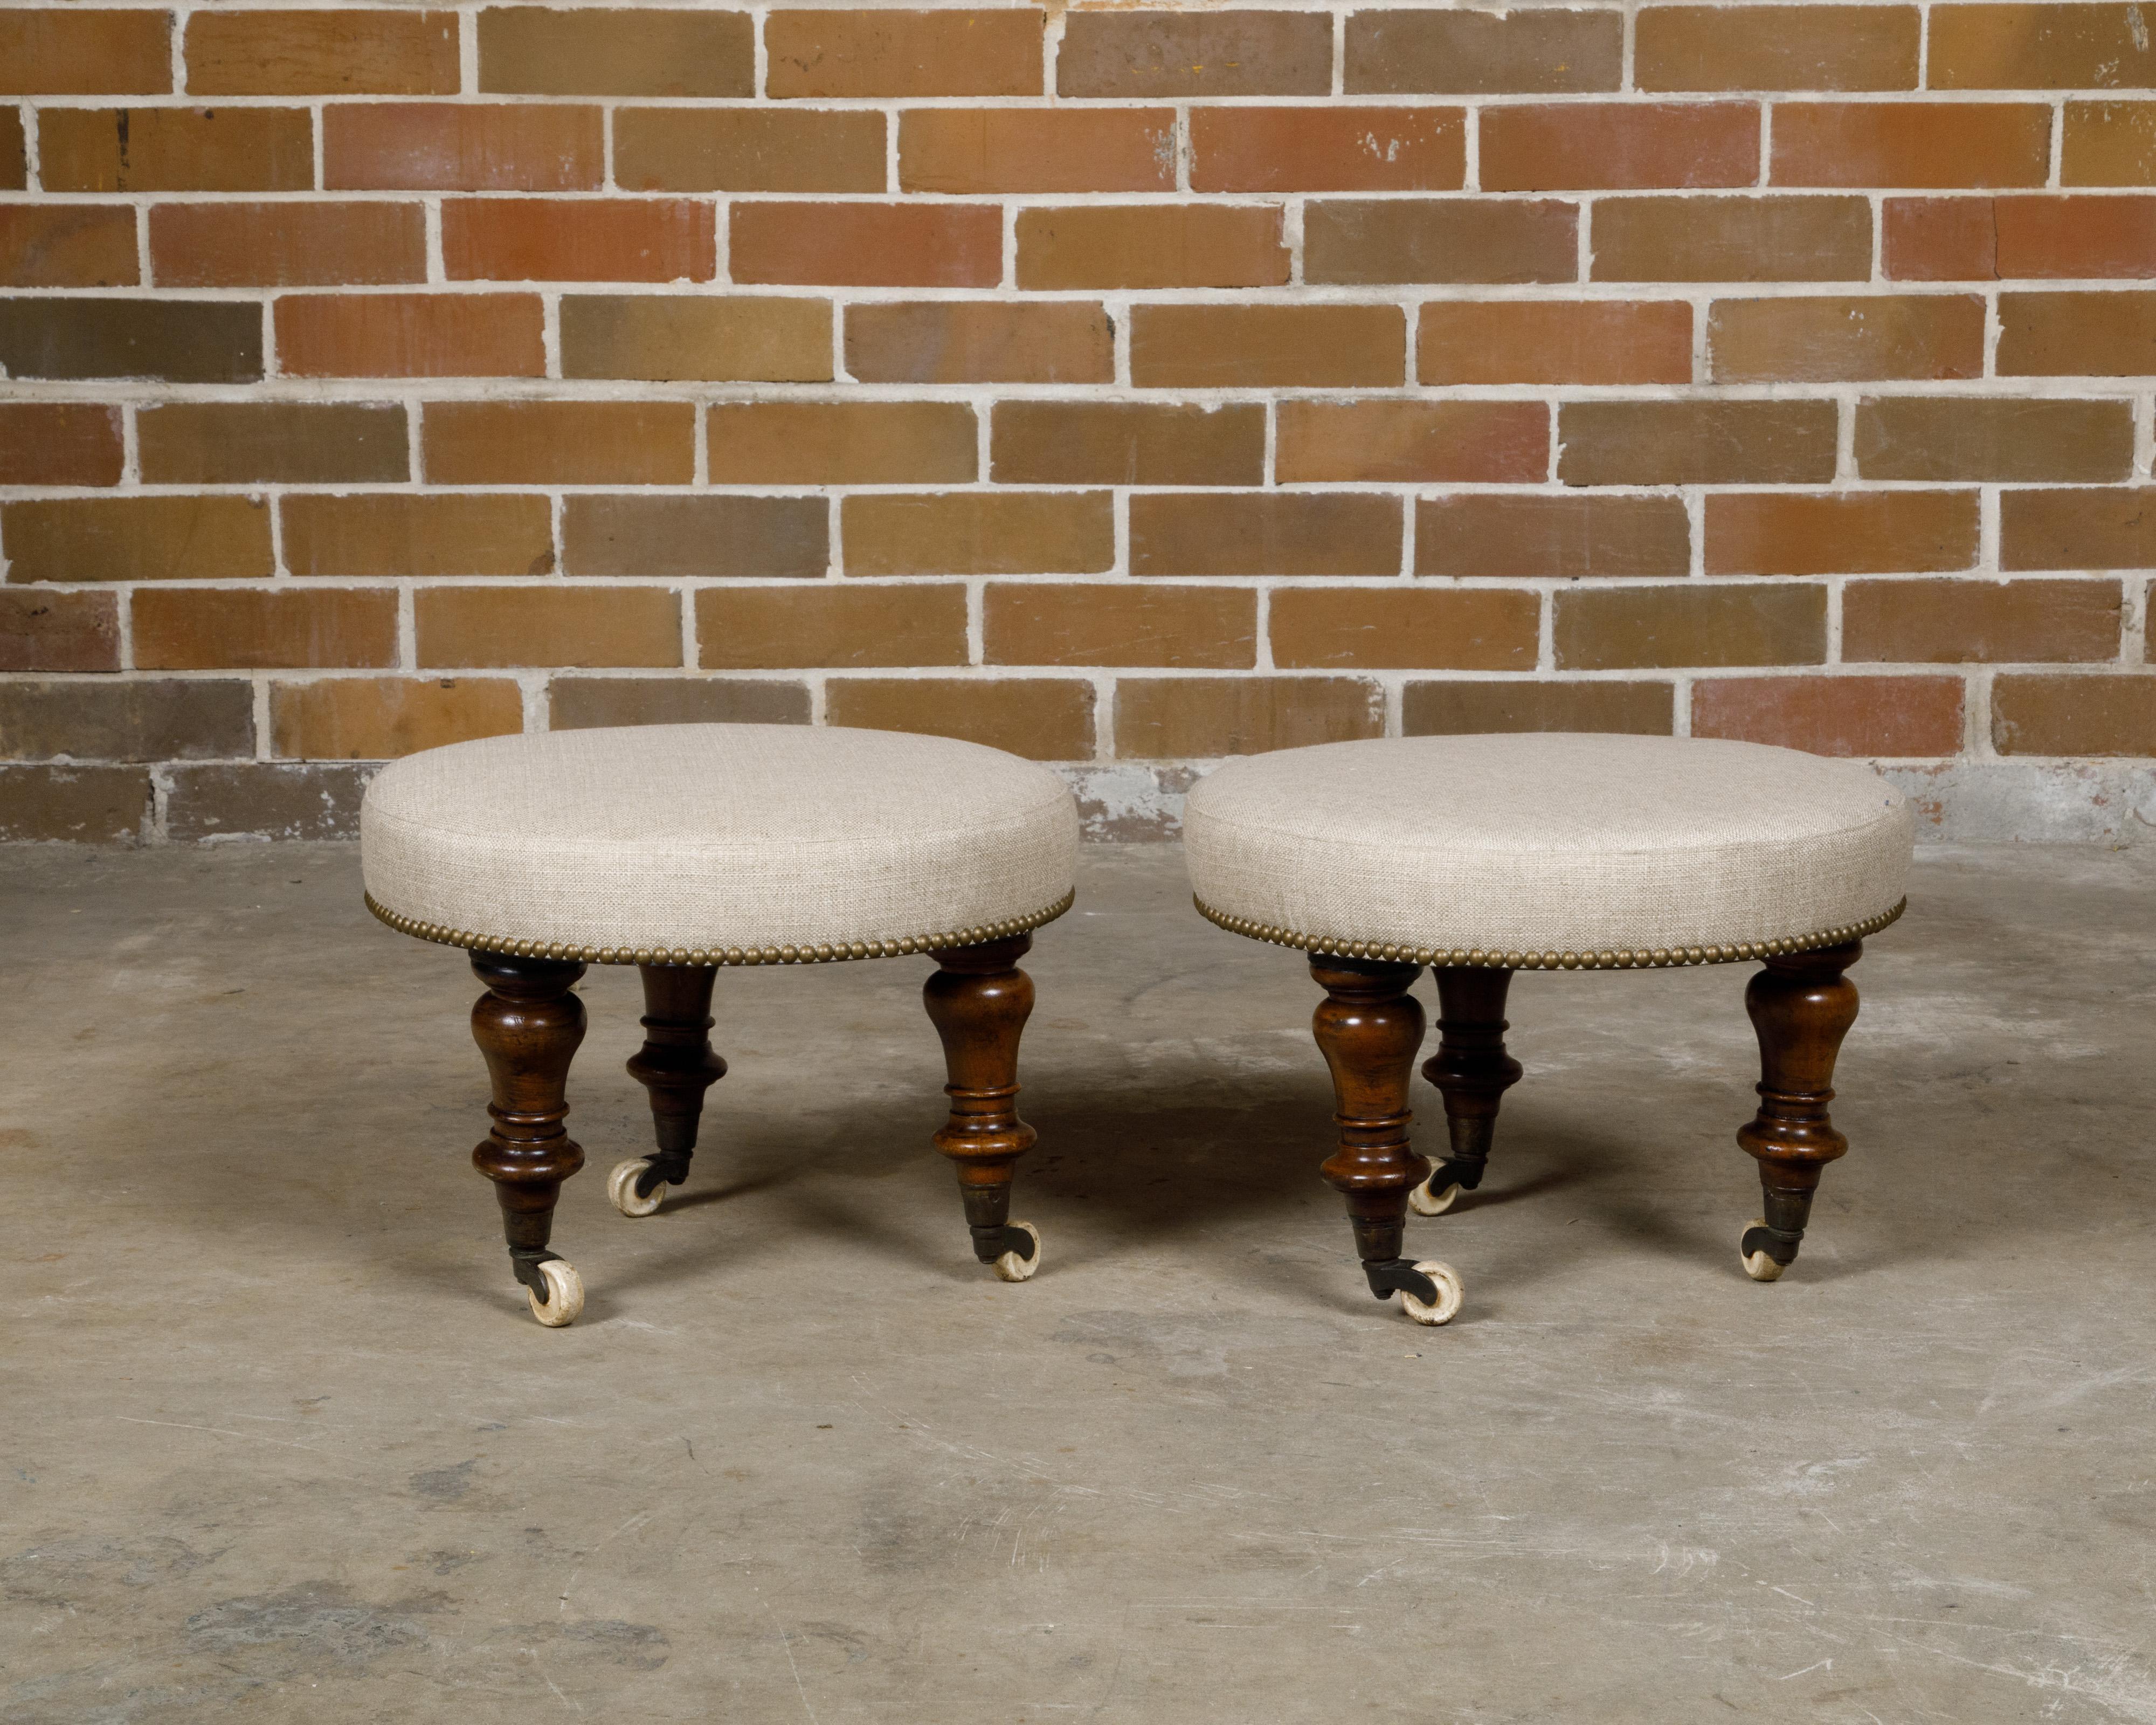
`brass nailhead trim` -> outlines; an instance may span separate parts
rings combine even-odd
[[[479,951],[586,963],[693,967],[696,968],[838,962],[912,953],[978,945],[1028,932],[1062,916],[1075,902],[1075,890],[1045,910],[979,927],[889,940],[749,947],[598,947],[494,936],[413,919],[388,910],[366,894],[366,907],[381,922],[400,932],[438,943]]]
[[[1748,961],[1836,946],[1871,936],[1894,922],[1906,911],[1906,898],[1886,911],[1857,923],[1799,937],[1679,948],[1525,952],[1416,947],[1307,935],[1220,912],[1194,896],[1196,909],[1214,924],[1245,937],[1322,955],[1375,958],[1440,968],[1478,968],[1516,970],[1664,968]]]

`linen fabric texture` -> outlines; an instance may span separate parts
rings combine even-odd
[[[1887,913],[1902,900],[1914,840],[1907,799],[1868,767],[1773,747],[1720,740],[1531,733],[1370,740],[1294,749],[1233,761],[1201,780],[1189,793],[1184,819],[1187,860],[1195,896],[1214,911],[1312,937],[1421,947],[1529,952],[1695,947],[1800,938]]]
[[[379,906],[408,918],[492,937],[596,948],[748,949],[915,939],[1019,919],[1042,920],[1071,892],[1080,823],[1070,790],[1046,769],[993,749],[952,739],[859,729],[685,724],[484,738],[424,752],[392,763],[372,781],[362,807],[362,866],[367,891]]]

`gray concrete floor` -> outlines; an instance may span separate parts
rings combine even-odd
[[[1173,849],[1089,852],[1077,912],[1040,938],[1024,1110],[1042,1133],[1017,1209],[1046,1233],[1040,1278],[1005,1286],[972,1264],[949,1173],[929,1147],[942,1079],[914,960],[722,976],[718,1037],[734,1071],[715,1092],[690,1196],[638,1223],[607,1207],[604,1169],[644,1145],[632,972],[594,969],[571,1123],[593,1164],[566,1193],[556,1236],[592,1290],[574,1329],[541,1329],[508,1275],[490,1194],[465,1158],[485,1125],[465,963],[367,919],[345,847],[0,855],[0,1231],[6,1379],[0,1435],[0,1717],[10,1721],[1235,1722],[2156,1721],[2156,1204],[2149,1189],[2156,851],[1928,850],[1903,923],[1872,942],[1835,1114],[1855,1147],[1830,1173],[1799,1268],[1774,1286],[1746,1281],[1734,1249],[1757,1187],[1731,1135],[1750,1106],[1743,970],[1521,978],[1513,1045],[1529,1076],[1508,1099],[1491,1184],[1410,1240],[1461,1271],[1468,1305],[1450,1328],[1423,1331],[1362,1291],[1338,1201],[1317,1178],[1330,1117],[1301,960],[1212,929],[1189,910]]]

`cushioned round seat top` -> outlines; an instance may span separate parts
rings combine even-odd
[[[1310,950],[1428,963],[1526,968],[1613,967],[1726,961],[1835,944],[1881,927],[1899,914],[1913,843],[1906,798],[1866,766],[1770,747],[1719,740],[1535,733],[1371,740],[1284,751],[1231,762],[1190,792],[1184,819],[1188,869],[1200,910],[1234,931]]]
[[[369,786],[362,811],[363,873],[370,906],[393,927],[462,947],[608,963],[757,963],[860,957],[981,943],[1051,921],[1070,903],[1079,820],[1070,791],[1047,769],[993,749],[952,739],[855,729],[744,724],[608,728],[485,739],[428,751],[392,763]]]

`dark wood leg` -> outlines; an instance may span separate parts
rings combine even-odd
[[[1740,1248],[1748,1271],[1755,1280],[1774,1281],[1796,1258],[1824,1166],[1845,1153],[1848,1142],[1831,1124],[1829,1111],[1836,1053],[1858,1014],[1858,990],[1842,973],[1862,956],[1861,941],[1838,947],[1769,958],[1747,986],[1746,1004],[1760,1045],[1763,1075],[1758,1116],[1738,1132],[1738,1143],[1757,1159],[1765,1202],[1765,1217],[1744,1232]]]
[[[1440,1004],[1439,1050],[1421,1068],[1424,1077],[1442,1091],[1450,1138],[1449,1155],[1411,1196],[1414,1206],[1419,1214],[1437,1214],[1449,1208],[1460,1190],[1476,1190],[1484,1176],[1503,1093],[1522,1076],[1522,1069],[1504,1048],[1505,1004],[1512,973],[1505,969],[1446,968],[1435,972]]]
[[[1409,1090],[1426,1023],[1422,1006],[1408,991],[1421,971],[1416,964],[1318,955],[1310,958],[1311,973],[1327,993],[1313,1014],[1313,1034],[1332,1074],[1341,1144],[1320,1172],[1345,1197],[1358,1250],[1370,1289],[1381,1300],[1400,1290],[1428,1308],[1440,1307],[1440,1291],[1434,1279],[1402,1254],[1409,1193],[1429,1172],[1427,1161],[1410,1147]]]
[[[1017,1060],[1020,1036],[1034,1005],[1034,985],[1015,962],[1030,948],[1031,936],[1024,933],[1008,939],[932,953],[939,968],[924,984],[924,1003],[945,1049],[951,1109],[948,1122],[934,1135],[935,1147],[954,1161],[977,1257],[1007,1280],[1027,1280],[1039,1266],[1039,1235],[1029,1224],[1009,1221],[1010,1192],[1015,1160],[1034,1143],[1037,1134],[1015,1112]]]
[[[583,1167],[583,1152],[564,1130],[566,1079],[572,1058],[586,1032],[586,1010],[571,988],[585,972],[583,963],[475,952],[470,964],[487,989],[472,1009],[472,1030],[491,1076],[493,1128],[474,1151],[474,1163],[495,1185],[514,1273],[529,1291],[535,1315],[551,1326],[567,1324],[581,1311],[583,1290],[572,1268],[548,1249],[552,1219],[561,1184]]]
[[[657,1155],[623,1163],[609,1178],[609,1196],[629,1214],[646,1214],[656,1209],[660,1187],[682,1185],[690,1169],[706,1090],[726,1074],[726,1063],[713,1050],[708,1034],[715,1022],[709,1011],[717,970],[712,967],[639,966],[646,1010],[640,1020],[646,1038],[626,1069],[648,1091],[658,1146]]]

